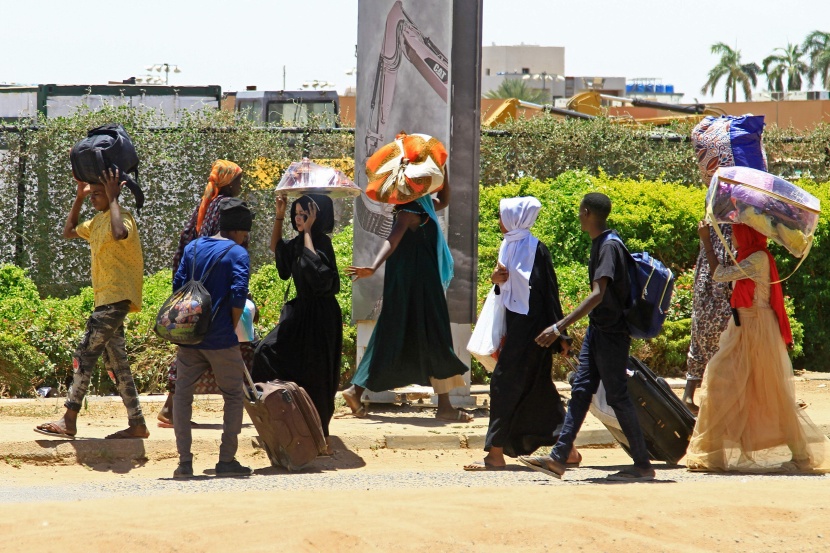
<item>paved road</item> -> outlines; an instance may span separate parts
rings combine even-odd
[[[471,473],[460,470],[346,470],[288,473],[272,468],[260,469],[250,478],[217,478],[210,475],[201,475],[191,480],[181,481],[166,477],[156,478],[134,475],[113,477],[112,481],[28,486],[0,485],[0,503],[21,503],[51,501],[70,501],[131,496],[155,496],[184,493],[191,494],[279,490],[395,490],[457,487],[488,488],[534,486],[564,486],[627,485],[607,482],[603,478],[623,465],[603,465],[569,470],[561,482],[520,466],[497,472]],[[815,480],[817,484],[830,482],[830,475],[817,476],[803,475],[721,475],[690,473],[683,467],[667,467],[657,464],[658,474],[657,482],[644,485],[669,485],[675,482],[699,481],[703,482],[764,480],[770,482],[786,480]]]

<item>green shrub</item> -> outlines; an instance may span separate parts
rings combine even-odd
[[[53,368],[48,359],[34,347],[27,342],[23,337],[0,333],[0,396],[8,396],[17,397],[34,395],[35,387],[40,384],[38,375],[50,372]]]
[[[830,216],[827,211],[830,201],[830,187],[826,184],[819,184],[805,180],[797,183],[804,189],[818,198],[825,210],[820,215],[812,248],[807,258],[795,274],[788,280],[783,283],[784,294],[792,299],[796,321],[791,320],[796,341],[795,352],[800,349],[801,339],[803,335],[803,357],[796,362],[797,368],[807,368],[814,371],[830,371],[830,347],[827,342],[830,338],[830,288],[827,284],[827,276],[830,265]],[[799,260],[795,259],[782,247],[775,245],[770,248],[775,257],[781,278],[786,277],[794,270]],[[797,324],[803,326],[797,339],[795,328]]]
[[[673,321],[677,321],[691,318],[692,314],[694,285],[694,268],[680,272],[676,277],[671,307],[668,316],[668,320]]]
[[[675,269],[677,278],[671,313],[663,334],[654,340],[635,343],[631,350],[661,374],[683,374],[688,346],[692,298],[693,271],[698,245],[695,227],[703,206],[703,189],[643,180],[613,180],[601,172],[597,177],[580,171],[572,171],[545,182],[524,178],[504,186],[482,187],[480,193],[478,300],[480,307],[491,286],[488,278],[495,264],[502,237],[497,224],[499,199],[534,194],[544,205],[533,231],[550,248],[556,270],[563,309],[567,314],[588,295],[587,266],[590,238],[578,229],[577,208],[583,194],[598,189],[609,195],[615,206],[611,221],[633,250],[647,249]],[[84,333],[86,321],[94,306],[92,288],[84,287],[67,299],[38,298],[35,285],[22,269],[2,264],[0,272],[0,335],[7,337],[0,344],[0,358],[29,360],[19,372],[27,387],[14,384],[20,394],[38,385],[65,386],[72,374],[72,355]],[[826,266],[830,265],[828,216],[822,214],[812,252],[798,272],[784,284],[796,344],[791,354],[797,366],[830,371],[823,342],[827,339],[829,288],[823,285]],[[152,328],[157,311],[171,292],[171,271],[166,268],[144,278],[143,311],[129,315],[125,323],[128,353],[139,391],[161,391],[166,383],[167,368],[176,348],[155,335]],[[352,227],[348,225],[332,236],[342,285],[337,298],[342,311],[344,336],[341,369],[341,384],[345,385],[354,373],[356,354],[356,329],[351,323],[351,281],[343,271],[352,261]],[[262,337],[277,324],[288,281],[280,280],[273,262],[269,259],[251,273],[250,288],[261,314],[256,330]],[[782,277],[791,272],[797,261],[775,245],[773,249]],[[99,369],[91,382],[95,393],[114,393],[114,388]],[[809,180],[800,184],[830,206],[830,193]],[[553,372],[559,379],[571,368],[561,356],[555,356]],[[488,382],[489,376],[473,361],[473,382]],[[0,384],[9,393],[13,376],[0,374]],[[587,318],[570,330],[578,338],[583,335]]]
[[[128,356],[136,385],[142,392],[160,393],[166,389],[168,367],[176,353],[176,346],[155,335],[154,328],[156,316],[163,303],[172,294],[172,270],[163,270],[144,278],[142,297],[142,311],[129,314],[125,320],[126,343]],[[115,392],[115,387],[109,379],[102,379],[105,390],[109,392]]]
[[[686,358],[690,343],[691,319],[667,320],[660,335],[651,340],[633,340],[631,352],[645,363],[655,372],[662,375],[681,376],[685,375],[686,363]]]
[[[40,298],[37,288],[33,281],[29,278],[26,270],[11,264],[0,263],[0,296],[4,301],[11,298],[18,298],[33,303],[39,302]]]

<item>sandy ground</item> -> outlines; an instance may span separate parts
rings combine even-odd
[[[737,552],[830,551],[830,480],[826,477],[699,477],[693,481],[674,481],[661,471],[659,483],[581,485],[573,481],[558,482],[532,472],[528,482],[506,486],[488,485],[495,473],[477,475],[474,486],[445,485],[428,477],[469,461],[471,452],[412,452],[378,451],[361,454],[362,464],[351,469],[389,479],[398,471],[416,469],[425,483],[396,488],[328,490],[255,490],[203,493],[182,492],[73,501],[0,504],[0,532],[3,551],[61,551],[108,552],[126,548],[141,551],[349,551],[358,548],[362,551],[543,551],[686,552],[733,551]],[[79,481],[91,485],[118,477],[138,486],[145,479],[167,479],[176,463],[168,459],[114,476],[112,470],[84,467],[25,467],[25,472],[0,464],[0,478],[40,484]],[[629,461],[620,449],[591,449],[583,451],[587,465],[611,468]],[[297,475],[271,474],[268,479],[293,478]],[[587,468],[566,473],[571,478]],[[264,475],[246,480],[253,484]]]
[[[584,466],[568,472],[561,482],[517,466],[499,473],[464,473],[459,467],[482,456],[480,450],[414,451],[342,447],[333,458],[320,458],[308,474],[291,474],[269,467],[261,452],[252,449],[239,460],[258,469],[249,479],[217,479],[207,475],[186,484],[169,479],[177,462],[172,458],[152,458],[143,461],[88,465],[41,466],[0,461],[0,551],[61,551],[106,552],[124,549],[147,551],[377,551],[486,551],[735,552],[830,551],[830,476],[742,476],[706,475],[658,465],[658,482],[645,484],[605,484],[601,477],[631,462],[620,448],[583,449]],[[824,381],[798,382],[797,395],[809,404],[808,411],[818,423],[830,423],[830,391]],[[204,453],[195,465],[197,473],[212,468],[213,456]],[[36,417],[42,414],[23,411],[16,416]],[[48,500],[50,490],[60,496],[61,501]]]

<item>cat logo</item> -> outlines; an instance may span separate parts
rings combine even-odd
[[[442,82],[446,82],[447,80],[448,71],[440,64],[431,60],[432,62],[432,70],[438,77]]]

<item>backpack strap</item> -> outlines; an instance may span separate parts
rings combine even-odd
[[[236,244],[234,243],[219,255],[206,270],[198,281],[202,285],[213,269]],[[219,312],[218,307],[226,296],[227,295],[223,295],[212,308],[211,324]],[[196,249],[199,238],[198,237],[194,243],[194,249],[191,274],[191,280],[194,280],[194,274],[196,262]]]
[[[623,240],[618,236],[614,230],[611,230],[605,237],[600,247],[610,240],[614,240],[621,244],[625,253],[626,270],[629,280],[628,286],[629,294],[633,283],[636,278],[635,260],[627,248]],[[611,288],[611,292],[617,299],[624,311],[625,310],[630,308],[618,295],[612,285]],[[629,298],[630,303],[633,304],[635,298],[633,296]]]
[[[217,257],[206,270],[198,281],[203,284],[213,269],[224,257],[232,248],[238,244],[234,243]],[[194,266],[195,264],[195,255],[194,257]],[[195,252],[195,244],[194,246],[194,254]]]

